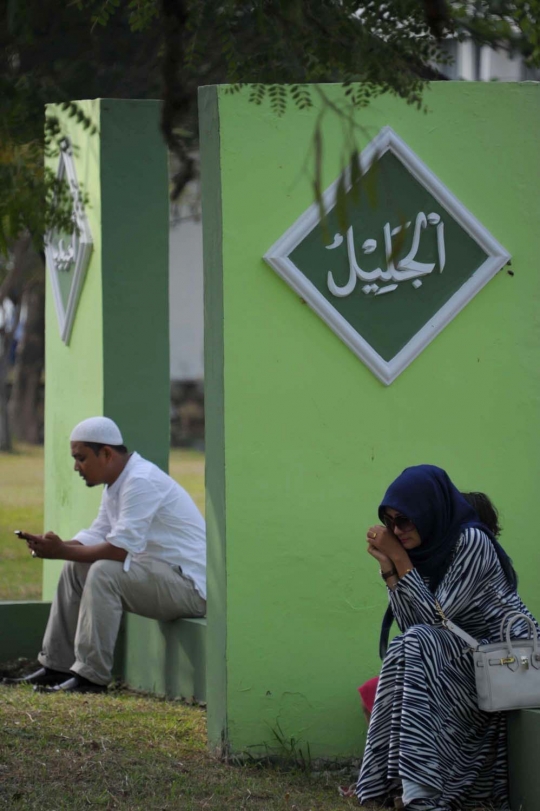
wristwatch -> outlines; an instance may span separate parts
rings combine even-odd
[[[387,572],[382,572],[384,571],[380,570],[380,574],[382,578],[386,581],[390,578],[394,576],[397,576],[397,571],[394,567],[393,569]]]

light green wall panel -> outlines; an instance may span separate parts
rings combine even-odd
[[[105,414],[120,424],[126,444],[167,470],[169,438],[168,255],[168,183],[166,150],[159,129],[159,101],[96,100],[79,102],[86,115],[96,124],[97,132],[93,135],[52,104],[47,113],[58,115],[74,146],[74,159],[79,183],[88,198],[86,210],[93,239],[93,248],[68,345],[61,340],[49,277],[47,281],[46,328],[45,484],[45,530],[53,530],[66,540],[91,523],[99,506],[101,488],[87,489],[73,470],[68,438],[75,423],[90,416]],[[44,567],[44,600],[53,596],[61,563],[47,561]],[[56,169],[54,158],[49,165]]]
[[[389,482],[407,465],[430,463],[444,467],[460,488],[486,490],[501,510],[504,542],[520,574],[520,592],[538,616],[540,552],[526,518],[535,503],[540,463],[539,414],[539,208],[540,155],[536,138],[540,125],[540,85],[434,83],[426,97],[427,115],[385,96],[358,114],[362,147],[388,124],[512,255],[514,277],[502,270],[390,386],[384,386],[263,260],[263,255],[313,202],[311,140],[320,109],[289,111],[281,118],[247,101],[247,94],[228,94],[225,87],[203,89],[200,95],[205,246],[208,526],[209,562],[208,692],[210,741],[217,747],[223,737],[233,751],[275,743],[273,729],[309,748],[314,755],[347,755],[361,752],[365,733],[356,687],[379,670],[377,639],[387,596],[375,563],[365,552],[365,529],[377,519],[377,506]],[[323,189],[337,178],[343,142],[342,122],[328,114],[323,121]],[[341,98],[339,87],[326,86],[330,100]]]
[[[47,273],[46,306],[46,368],[47,380],[45,406],[45,502],[44,529],[54,531],[66,539],[93,520],[99,507],[100,491],[86,489],[79,478],[74,474],[69,445],[69,436],[74,424],[88,416],[103,413],[103,387],[102,360],[103,354],[101,216],[99,127],[100,123],[100,101],[79,102],[84,112],[99,130],[93,136],[54,105],[47,107],[47,113],[60,117],[65,132],[76,146],[73,156],[79,183],[89,199],[86,212],[93,239],[93,249],[74,323],[69,347],[61,341],[49,273]],[[46,562],[44,566],[43,597],[46,601],[52,599],[61,566],[60,562]],[[57,158],[48,161],[51,168],[56,172]]]

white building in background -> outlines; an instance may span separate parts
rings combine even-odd
[[[204,376],[203,345],[204,341],[202,227],[199,183],[194,181],[184,194],[182,205],[173,207],[171,215],[169,271],[170,277],[170,360],[171,380],[178,383],[201,382]],[[461,42],[447,41],[446,50],[453,60],[452,64],[439,66],[439,70],[450,80],[489,81],[540,81],[540,71],[527,68],[521,57],[502,50],[496,51],[488,46],[479,46],[470,41]]]
[[[469,40],[461,42],[453,40],[447,40],[445,50],[452,59],[452,64],[438,66],[439,70],[450,80],[485,81],[501,81],[505,82],[518,81],[540,80],[540,70],[534,70],[527,67],[520,55],[511,53],[506,50],[495,50],[487,46],[481,46]]]
[[[202,254],[202,225],[200,199],[200,189],[198,181],[193,183],[185,190],[181,204],[172,206],[169,239],[169,306],[170,328],[170,371],[171,381],[183,382],[202,381],[204,374],[203,259]]]

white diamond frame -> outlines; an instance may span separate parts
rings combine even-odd
[[[385,126],[360,154],[360,163],[362,174],[366,173],[373,162],[389,151],[395,154],[413,176],[441,204],[489,256],[443,306],[390,361],[385,361],[374,349],[340,314],[295,265],[289,257],[292,252],[320,221],[319,205],[314,202],[266,253],[263,258],[368,367],[385,385],[391,384],[399,375],[511,258],[508,252],[389,126]],[[323,194],[323,206],[328,211],[334,206],[338,177]],[[346,191],[351,187],[350,177],[346,176]]]
[[[62,271],[57,269],[58,260],[51,243],[52,232],[48,232],[45,236],[45,249],[46,261],[50,276],[61,339],[65,344],[69,344],[77,307],[93,247],[93,240],[81,196],[70,142],[66,140],[60,151],[59,161],[56,175],[58,180],[62,180],[66,176],[69,184],[73,201],[73,217],[78,229],[78,243],[73,276],[67,303],[65,307],[63,302],[57,274]]]

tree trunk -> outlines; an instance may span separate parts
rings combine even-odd
[[[44,281],[45,277],[44,258],[34,248],[30,235],[25,232],[11,245],[9,266],[0,285],[0,307],[9,299],[15,308],[10,324],[4,324],[0,339],[0,445],[6,449],[11,447],[9,428],[20,439],[29,442],[40,442],[41,424],[39,395],[40,383],[44,362]],[[23,296],[26,301],[27,325],[16,355],[12,390],[9,404],[6,408],[9,359],[19,319]]]
[[[2,330],[0,333],[0,451],[8,452],[12,450],[11,435],[8,414],[8,383],[7,379],[8,371],[8,350],[6,346],[7,342]]]
[[[7,323],[5,308],[3,321],[0,331],[0,451],[9,452],[12,450],[12,434],[9,416],[8,397],[8,388],[9,384],[8,377],[10,365],[10,358],[13,339],[19,322],[20,312],[20,306],[16,305],[9,319],[9,323]]]
[[[12,433],[17,440],[32,444],[38,444],[42,441],[43,431],[43,408],[41,392],[41,383],[44,366],[45,307],[45,286],[43,273],[33,280],[24,291],[23,304],[26,308],[26,319],[23,337],[16,354],[13,383],[9,405],[9,416]]]

